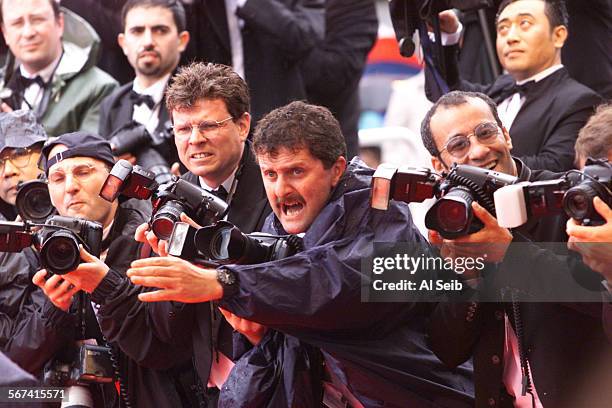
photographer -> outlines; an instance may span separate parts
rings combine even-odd
[[[372,242],[408,242],[416,250],[429,251],[429,247],[413,225],[407,204],[395,204],[385,213],[371,210],[368,205],[372,172],[357,159],[347,166],[345,144],[338,123],[327,109],[299,102],[294,102],[270,113],[258,123],[254,137],[253,148],[259,162],[269,202],[274,212],[268,219],[264,230],[275,235],[304,233],[304,251],[281,260],[253,265],[227,265],[216,270],[197,266],[177,257],[162,257],[135,261],[127,274],[134,283],[159,289],[139,296],[143,302],[174,301],[191,303],[218,300],[221,307],[241,317],[261,323],[321,349],[328,367],[329,389],[343,397],[346,405],[358,407],[377,405],[427,407],[431,406],[458,407],[471,405],[469,372],[462,369],[451,373],[442,368],[425,344],[424,330],[425,314],[423,308],[413,303],[366,303],[361,301],[362,279],[369,279],[360,269],[362,258],[372,255]],[[221,394],[238,392],[225,386]],[[237,388],[250,385],[233,382]],[[241,378],[241,373],[233,371],[231,375]]]
[[[169,115],[164,102],[164,94],[171,75],[178,65],[181,54],[186,47],[189,40],[189,34],[185,29],[185,10],[180,2],[164,0],[130,0],[122,8],[122,18],[123,32],[118,35],[117,40],[135,72],[135,79],[119,88],[103,100],[100,111],[99,133],[106,138],[116,140],[115,149],[120,148],[123,157],[146,168],[159,164],[145,159],[144,150],[153,149],[161,155],[165,161],[163,165],[169,167],[179,159],[173,142]],[[139,138],[143,140],[127,151],[123,146],[128,144],[132,146],[131,138]]]
[[[149,203],[136,200],[109,203],[99,197],[99,190],[109,174],[109,169],[115,162],[108,142],[96,135],[76,131],[51,140],[43,147],[41,163],[47,175],[51,200],[60,215],[79,218],[100,223],[102,227],[102,239],[100,247],[100,260],[91,254],[83,247],[79,256],[88,263],[81,263],[76,269],[87,272],[93,263],[107,270],[111,268],[118,273],[124,273],[131,261],[139,257],[141,253],[141,245],[133,240],[135,229],[151,215]],[[94,338],[100,346],[106,344],[95,317],[93,308],[87,303],[84,319],[86,331],[83,337],[77,330],[77,319],[74,313],[74,296],[78,288],[60,275],[49,276],[44,269],[34,275],[33,282],[42,288],[49,300],[20,324],[21,329],[7,344],[7,353],[16,363],[36,374],[50,358],[72,346],[75,340]],[[182,360],[180,354],[176,355],[177,369],[165,372],[142,368],[115,350],[113,356],[116,360],[122,398],[129,398],[132,406],[195,406],[186,392],[194,383],[182,378],[192,372],[188,353]],[[93,393],[95,406],[112,406],[118,400],[113,386],[102,394]],[[61,333],[62,342],[50,342]],[[47,256],[57,256],[57,254],[47,252]],[[152,393],[149,387],[160,391]]]
[[[596,210],[604,220],[603,225],[595,226],[582,226],[572,219],[567,221],[568,248],[579,253],[586,264],[594,270],[602,274],[607,283],[608,292],[612,287],[612,253],[610,246],[612,242],[612,211],[609,206],[598,197],[595,197],[593,204]],[[612,162],[612,105],[608,104],[599,107],[595,113],[581,130],[575,146],[577,159],[579,168],[584,167],[586,158],[605,159]],[[612,303],[609,296],[604,300],[603,313],[604,324],[608,337],[612,340]]]
[[[26,247],[21,253],[0,253],[0,335],[0,347],[24,368],[37,375],[46,360],[58,350],[67,340],[67,335],[46,325],[37,326],[44,332],[44,348],[37,349],[38,353],[20,353],[13,338],[28,332],[28,323],[45,301],[44,297],[32,283],[32,276],[40,268],[35,249]],[[16,111],[7,113],[0,113],[0,202],[2,206],[1,221],[14,220],[17,213],[15,206],[19,183],[35,180],[41,172],[37,165],[42,146],[47,136],[42,126],[37,123],[34,114],[29,111]],[[57,328],[63,328],[67,333],[73,322],[68,316],[59,316],[55,323]]]
[[[488,277],[472,274],[464,277],[475,288],[471,302],[454,304],[439,303],[431,319],[430,336],[432,346],[439,358],[451,368],[473,356],[477,407],[499,406],[503,407],[522,406],[563,406],[562,401],[572,393],[572,386],[589,375],[590,362],[602,356],[606,346],[600,323],[600,305],[587,303],[578,304],[560,303],[508,303],[512,296],[501,302],[480,303],[481,294],[489,284],[498,292],[507,287],[528,288],[536,293],[547,290],[553,291],[572,281],[573,268],[580,270],[589,269],[579,265],[569,256],[559,255],[527,243],[517,249],[510,244],[529,238],[535,241],[545,241],[550,232],[523,228],[511,231],[498,225],[494,217],[477,204],[472,204],[474,213],[485,225],[480,231],[454,239],[444,239],[434,232],[430,235],[432,242],[440,245],[443,256],[457,257],[486,256],[492,271]],[[426,115],[422,125],[422,141],[432,155],[432,165],[436,171],[448,170],[453,163],[473,165],[517,176],[522,181],[537,179],[541,175],[532,172],[519,160],[510,155],[512,141],[497,114],[495,103],[483,94],[455,91],[441,97]]]
[[[460,78],[457,65],[457,45],[446,46],[443,53],[446,70],[445,80],[451,90],[477,91],[485,93],[496,102],[502,122],[512,136],[514,148],[513,154],[531,168],[558,172],[571,169],[574,162],[574,152],[573,147],[579,131],[601,99],[596,93],[571,78],[561,62],[561,51],[567,38],[567,10],[562,0],[506,0],[500,4],[496,21],[497,33],[497,55],[502,66],[508,73],[497,78],[493,84],[486,85],[472,84]],[[458,38],[459,20],[452,10],[440,13],[441,30]],[[433,91],[434,76],[431,69],[426,69],[428,96],[433,102],[441,96]]]
[[[229,203],[227,219],[246,232],[259,230],[270,211],[261,179],[261,175],[247,141],[250,125],[250,102],[247,84],[229,67],[216,64],[195,63],[180,69],[167,90],[166,103],[174,123],[175,142],[181,162],[190,170],[181,179],[205,189]],[[120,273],[92,268],[90,273],[68,274],[67,279],[73,279],[73,283],[92,293],[93,300],[102,304],[98,314],[103,332],[109,340],[117,343],[124,352],[140,364],[157,369],[165,369],[174,366],[178,353],[193,353],[195,365],[203,386],[209,385],[208,393],[209,403],[214,404],[218,392],[233,364],[233,330],[217,308],[208,303],[190,305],[166,302],[145,306],[136,298],[142,288],[136,287]],[[157,238],[146,223],[137,229],[136,238],[142,241],[149,240],[154,250],[159,253]],[[248,324],[247,338],[259,339],[264,327]]]

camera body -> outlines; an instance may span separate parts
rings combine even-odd
[[[55,208],[51,202],[48,187],[46,180],[39,179],[18,183],[17,188],[16,204],[15,205],[20,218],[26,221],[30,221],[36,223],[44,223],[49,216],[55,212]]]
[[[493,193],[501,187],[514,184],[519,180],[515,177],[495,171],[467,165],[453,165],[449,171],[441,176],[436,175],[430,169],[399,168],[382,163],[373,175],[372,188],[371,206],[377,209],[386,210],[390,199],[406,202],[420,202],[428,198],[439,198],[425,215],[425,224],[427,228],[439,232],[444,238],[453,239],[476,232],[482,228],[483,224],[473,215],[472,202],[476,201],[495,216],[495,208],[493,204]]]
[[[135,155],[137,159],[137,164],[143,168],[152,171],[155,175],[156,180],[160,185],[171,180],[171,174],[168,161],[154,148],[172,137],[169,127],[165,126],[162,131],[158,132],[155,138],[149,133],[145,126],[133,121],[112,133],[109,141],[113,149],[113,155],[118,156],[128,153]]]
[[[0,222],[0,252],[18,252],[33,244],[39,249],[42,268],[53,274],[65,274],[75,269],[81,263],[79,245],[83,245],[86,250],[95,256],[99,256],[102,238],[102,225],[96,222],[75,218],[55,215],[48,218],[44,224],[39,224],[15,222]],[[43,227],[37,232],[33,232],[33,227]]]
[[[228,264],[258,264],[281,259],[294,255],[302,250],[302,239],[295,235],[278,236],[262,233],[243,234],[235,225],[227,221],[220,221],[212,225],[198,229],[192,227],[185,223],[176,223],[171,237],[169,241],[169,254],[194,262],[208,263],[214,266]]]
[[[104,346],[100,346],[88,344],[83,344],[63,349],[55,358],[51,360],[45,365],[43,373],[43,380],[46,385],[56,386],[60,387],[101,383],[110,383],[114,381],[114,369],[111,358],[111,348]]]
[[[495,205],[498,210],[498,225],[510,228],[517,227],[525,223],[529,219],[534,219],[563,212],[583,225],[593,226],[603,224],[604,220],[597,212],[593,205],[593,199],[597,196],[609,206],[612,206],[612,164],[606,160],[594,160],[589,158],[586,162],[586,166],[582,171],[572,170],[567,172],[559,179],[534,182],[526,182],[500,189],[494,193]]]
[[[120,160],[115,164],[101,190],[100,196],[111,202],[120,194],[127,197],[141,199],[152,199],[153,210],[150,222],[151,228],[158,238],[166,240],[170,238],[175,223],[180,220],[180,215],[183,211],[191,218],[203,225],[209,225],[223,218],[228,206],[224,201],[202,188],[179,178],[173,177],[170,182],[160,185],[155,180],[153,173],[138,166],[133,166],[125,160]]]

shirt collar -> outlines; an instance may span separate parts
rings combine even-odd
[[[563,64],[558,64],[550,67],[538,73],[531,77],[521,81],[517,81],[517,85],[522,85],[530,81],[538,82],[553,74],[555,72],[564,67]]]
[[[160,103],[163,98],[164,94],[168,81],[170,77],[170,74],[168,74],[156,82],[152,85],[146,88],[141,87],[138,83],[138,81],[134,80],[132,89],[137,93],[143,95],[147,95],[151,96],[156,104]]]
[[[62,57],[63,53],[59,53],[61,54],[50,64],[48,66],[37,72],[32,74],[28,72],[22,64],[19,68],[21,75],[26,78],[30,78],[31,79],[37,77],[35,76],[40,76],[45,83],[49,83],[57,65]]]
[[[236,167],[230,176],[221,184],[225,189],[228,193],[230,190],[234,181],[236,173],[238,167]],[[218,188],[215,189],[210,187],[203,179],[202,177],[199,177],[199,182],[201,187],[209,191],[216,191]]]

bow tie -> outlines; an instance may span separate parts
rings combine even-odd
[[[152,97],[153,96],[148,95],[140,94],[132,90],[130,93],[130,99],[135,106],[145,104],[147,105],[149,109],[153,109],[155,105],[155,103]]]
[[[38,84],[41,88],[45,88],[45,83],[41,76],[38,75],[33,78],[29,78],[24,76],[21,74],[19,74],[19,81],[21,85],[23,90],[27,89],[28,88],[33,84]]]
[[[501,93],[500,98],[500,102],[517,93],[519,93],[521,97],[526,97],[533,88],[536,83],[534,80],[532,80],[520,85],[515,83],[511,86],[505,89]]]
[[[221,185],[216,190],[208,191],[213,195],[214,195],[219,198],[225,202],[227,202],[228,194],[227,190]]]

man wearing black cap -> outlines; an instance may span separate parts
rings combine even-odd
[[[109,143],[99,136],[85,132],[74,132],[49,140],[43,147],[40,163],[47,176],[51,200],[60,215],[81,218],[101,223],[103,230],[100,260],[82,249],[81,257],[84,262],[76,269],[99,277],[99,282],[110,269],[123,274],[131,262],[140,256],[142,246],[133,239],[136,227],[146,221],[150,215],[151,210],[149,201],[132,200],[108,202],[99,197],[99,192],[114,163],[114,159]],[[141,407],[159,406],[164,407],[193,406],[197,403],[188,392],[192,384],[190,353],[174,353],[176,364],[174,370],[160,371],[141,367],[124,355],[119,353],[119,367],[122,399],[129,399],[132,406]],[[41,312],[30,319],[45,319],[50,322],[44,326],[53,326],[56,319],[74,318],[69,312],[77,288],[59,275],[53,275],[45,281],[46,271],[40,270],[33,278],[34,283],[42,288],[50,301],[45,304]],[[105,341],[95,318],[89,313],[87,338],[95,338],[100,343]],[[23,342],[29,346],[39,337],[35,332],[26,331],[30,342]],[[102,303],[102,299],[92,296],[91,300],[97,304]],[[23,348],[33,354],[38,354],[35,350]],[[15,361],[21,362],[11,354]],[[183,362],[187,363],[183,370]]]

